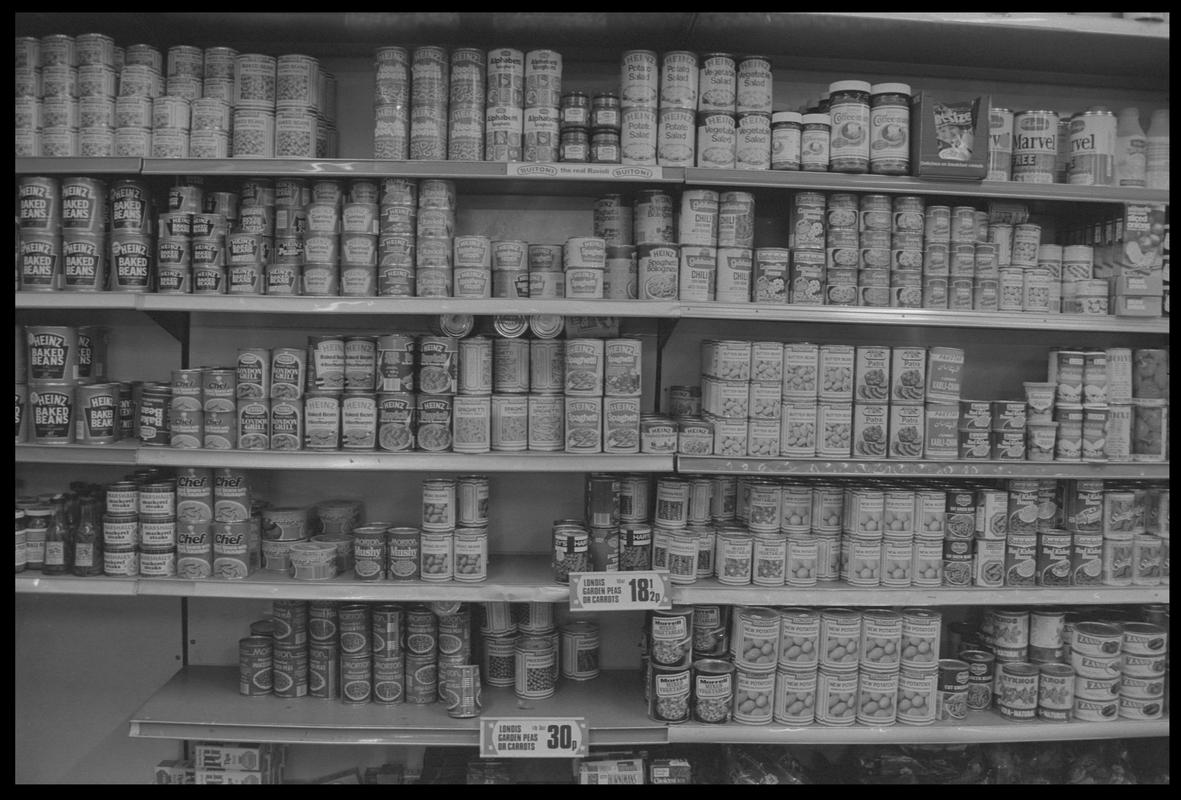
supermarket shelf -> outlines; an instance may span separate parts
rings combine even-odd
[[[587,682],[560,681],[553,697],[534,701],[519,700],[512,689],[484,687],[482,717],[586,717],[592,745],[655,745],[671,743],[877,744],[1055,741],[1169,736],[1169,719],[1138,721],[1118,719],[1107,722],[1012,722],[991,711],[971,711],[962,723],[941,722],[925,726],[822,726],[742,725],[660,724],[648,718],[638,673],[626,670],[610,670]],[[238,693],[238,667],[192,666],[184,668],[131,715],[129,736],[140,738],[204,739],[309,744],[400,744],[474,746],[479,744],[479,718],[455,719],[448,716],[442,703],[349,704],[337,699],[312,698],[244,697]]]
[[[407,298],[385,297],[363,298],[336,297],[163,294],[140,294],[137,307],[145,311],[232,313],[317,313],[405,315],[467,314],[480,315],[532,315],[642,317],[672,317],[680,315],[680,306],[674,302],[625,300],[517,299],[495,298],[472,299],[464,298]]]
[[[701,473],[818,476],[882,476],[928,478],[1087,478],[1165,480],[1170,476],[1169,462],[1052,462],[964,460],[956,461],[817,459],[776,459],[644,454],[578,454],[558,452],[429,453],[425,452],[220,450],[197,448],[139,447],[129,441],[105,445],[44,445],[25,443],[15,445],[16,463],[64,463],[258,469],[459,472],[475,469],[492,472],[581,472],[596,471]]]
[[[182,669],[131,716],[129,736],[143,738],[210,739],[251,742],[343,744],[479,745],[479,718],[457,719],[448,716],[443,703],[350,704],[337,699],[314,698],[244,697],[238,693],[238,667],[192,666]],[[668,743],[668,728],[647,718],[639,675],[630,671],[605,671],[597,678],[586,682],[560,681],[553,697],[542,700],[519,700],[513,689],[485,687],[482,692],[483,717],[586,717],[590,734],[590,745],[651,745]]]
[[[723,319],[741,319],[838,324],[873,324],[903,326],[1069,331],[1088,332],[1108,331],[1121,333],[1162,335],[1169,333],[1169,318],[1133,318],[1091,315],[956,311],[946,310],[873,307],[752,303],[717,303],[695,304],[682,305],[681,314],[682,318]]]
[[[841,324],[1096,332],[1153,335],[1167,335],[1171,329],[1169,318],[1134,318],[1106,316],[996,312],[963,312],[946,310],[752,303],[684,303],[677,301],[468,298],[322,297],[298,296],[214,295],[95,292],[18,292],[14,296],[16,310],[71,309],[119,309],[155,312],[254,314],[332,314],[433,315],[437,314],[599,316],[614,317],[724,319]]]
[[[1169,204],[1169,191],[1129,187],[1103,187],[1062,184],[1038,184],[1010,181],[954,181],[925,179],[914,177],[843,173],[764,170],[749,170],[685,167],[684,182],[689,185],[723,186],[733,188],[772,188],[831,191],[873,192],[1044,201],[1101,203],[1152,203]]]
[[[136,463],[137,449],[135,442],[120,442],[104,445],[44,445],[24,443],[15,445],[15,463],[66,463],[108,465],[132,465]]]
[[[492,601],[569,603],[569,587],[555,582],[549,556],[493,554],[489,560],[488,579],[481,582],[363,581],[350,574],[326,581],[296,580],[282,574],[257,571],[244,580],[152,578],[140,579],[136,593],[140,595],[282,600],[327,600],[357,602],[421,602],[442,601],[485,602]]]
[[[20,594],[40,594],[132,597],[138,594],[139,578],[99,576],[81,577],[69,575],[53,575],[45,576],[37,572],[27,570],[15,575],[15,593]]]
[[[675,470],[679,473],[732,473],[774,475],[829,476],[965,477],[984,478],[1110,478],[1169,479],[1169,462],[1059,462],[964,460],[943,461],[927,460],[790,459],[730,458],[723,456],[689,456],[677,455]]]
[[[474,602],[536,602],[569,604],[569,586],[555,582],[549,557],[531,554],[492,554],[486,580],[481,582],[359,581],[352,573],[325,581],[296,580],[282,574],[259,571],[242,580],[52,576],[29,571],[16,574],[16,593],[217,598],[221,599],[314,600],[361,602],[422,602],[441,601]],[[1169,586],[989,588],[897,588],[852,586],[843,582],[822,583],[815,587],[771,587],[726,585],[710,577],[691,584],[671,584],[674,604],[876,607],[1012,605],[1029,606],[1071,606],[1169,602]]]
[[[963,606],[1005,605],[1038,606],[1128,604],[1169,602],[1169,586],[1112,587],[1108,586],[965,588],[944,587],[920,588],[858,587],[842,582],[821,583],[814,587],[762,587],[750,585],[737,586],[722,584],[716,578],[699,579],[693,584],[672,584],[672,602],[680,604],[764,605],[775,606],[840,606],[844,607]]]
[[[439,472],[469,472],[473,470],[493,472],[576,472],[599,471],[672,472],[674,458],[670,455],[573,454],[561,452],[527,452],[468,454],[451,452],[441,453],[345,452],[218,450],[144,447],[139,449],[135,464],[158,466],[219,467],[249,469],[271,469]]]
[[[15,310],[93,309],[98,310],[137,310],[140,306],[140,298],[144,296],[138,293],[122,292],[76,292],[57,291],[53,292],[15,292],[14,297]]]
[[[811,725],[791,727],[773,723],[768,725],[711,725],[691,723],[669,727],[669,743],[751,743],[841,745],[874,744],[937,744],[960,743],[1060,741],[1169,736],[1169,718],[1143,721],[1120,719],[1104,722],[1088,722],[1076,720],[1061,722],[1037,720],[1017,722],[1006,720],[996,711],[969,711],[964,722],[943,721],[923,726],[900,724],[889,726],[873,726],[857,724],[842,726]]]
[[[143,159],[136,157],[111,157],[105,158],[83,157],[19,157],[14,159],[16,174],[35,175],[41,174],[58,175],[103,174],[139,174],[143,167]]]

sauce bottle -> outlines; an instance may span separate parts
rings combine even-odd
[[[48,527],[45,532],[44,559],[42,566],[42,574],[65,574],[71,562],[70,555],[70,532],[67,509],[67,498],[65,494],[56,494],[52,500],[52,514]]]
[[[73,532],[73,554],[71,568],[73,574],[79,576],[89,576],[103,574],[102,541],[100,529],[97,498],[92,495],[86,495],[81,498],[79,513],[79,521]]]
[[[1170,167],[1169,140],[1169,109],[1156,109],[1152,113],[1147,134],[1146,183],[1147,188],[1168,191],[1170,187],[1169,174]]]
[[[1119,111],[1117,122],[1116,155],[1115,168],[1117,186],[1145,187],[1146,183],[1147,159],[1147,140],[1139,118],[1139,110],[1133,106]]]

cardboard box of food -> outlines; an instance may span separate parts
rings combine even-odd
[[[1163,313],[1163,303],[1162,296],[1146,296],[1126,295],[1116,297],[1112,313],[1116,316],[1129,317],[1161,317]]]
[[[987,172],[990,94],[968,98],[943,96],[928,92],[918,92],[911,100],[911,166],[914,177],[977,181],[983,180]]]
[[[649,784],[691,784],[691,767],[688,759],[678,758],[658,758],[652,760],[649,767]]]

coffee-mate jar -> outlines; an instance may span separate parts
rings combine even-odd
[[[829,170],[833,172],[858,173],[868,173],[870,166],[870,139],[871,119],[870,110],[871,84],[863,80],[834,81],[829,87],[830,144]]]
[[[911,87],[903,83],[878,83],[870,87],[869,166],[873,174],[905,175],[910,173],[910,109]]]

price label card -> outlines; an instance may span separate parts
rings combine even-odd
[[[640,180],[660,180],[664,178],[663,168],[658,166],[565,163],[551,163],[507,162],[506,167],[506,174],[511,177],[523,177],[602,180],[607,179]]]
[[[479,747],[481,757],[489,758],[586,757],[588,753],[588,728],[585,718],[566,718],[524,717],[490,718],[481,718]]]
[[[624,572],[570,572],[570,611],[629,610],[671,609],[672,604],[669,588],[669,575],[667,571],[628,571]]]

